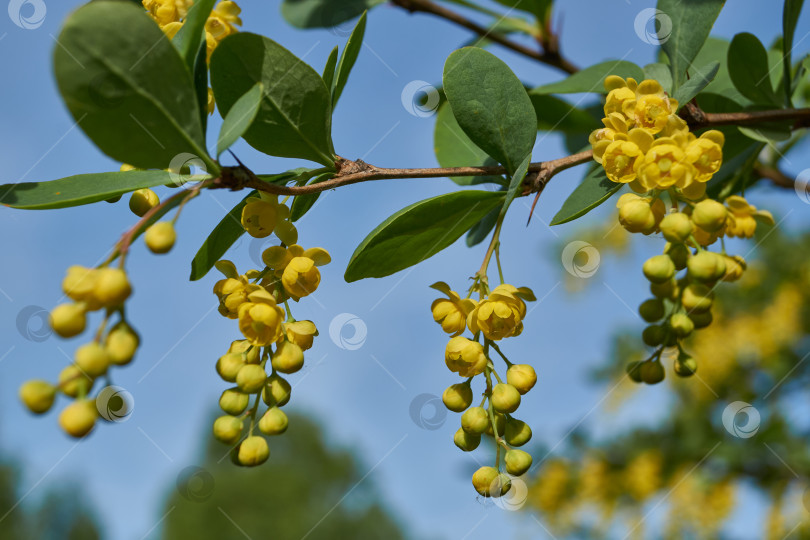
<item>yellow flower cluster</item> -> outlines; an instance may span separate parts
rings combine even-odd
[[[532,461],[531,455],[516,448],[531,440],[531,430],[526,423],[511,416],[519,407],[522,396],[531,390],[537,379],[534,369],[529,364],[513,364],[507,360],[495,342],[505,338],[519,335],[526,312],[525,300],[536,300],[530,289],[503,284],[486,294],[488,287],[477,280],[464,299],[445,282],[434,283],[431,287],[443,293],[447,297],[434,300],[430,306],[434,319],[451,337],[444,352],[447,368],[468,380],[449,386],[441,398],[448,409],[462,414],[460,427],[454,437],[455,444],[463,451],[474,451],[479,445],[483,434],[494,437],[498,449],[495,467],[482,467],[475,472],[471,481],[477,492],[486,497],[503,495],[511,489],[511,478],[507,475],[520,476],[530,468]],[[485,397],[479,406],[473,407],[472,379],[485,373],[486,383]],[[508,366],[505,382],[499,377],[489,356],[490,348],[497,350]],[[506,449],[504,459],[506,474],[500,472],[500,448]],[[478,302],[468,297],[478,288],[481,298]],[[461,335],[468,328],[473,334],[473,340]],[[498,381],[495,385],[492,380],[493,374]],[[484,344],[478,341],[484,336]]]
[[[691,133],[687,125],[676,113],[678,106],[677,101],[667,96],[660,84],[654,80],[644,80],[640,84],[630,77],[626,80],[616,76],[608,76],[605,81],[605,87],[608,92],[604,109],[603,128],[593,131],[589,138],[596,161],[604,167],[607,176],[612,182],[627,183],[636,192],[645,193],[651,190],[664,190],[675,189],[687,199],[699,199],[704,195],[706,184],[722,165],[724,134],[715,130],[706,131],[698,137]]]
[[[42,414],[51,409],[58,392],[75,400],[60,413],[59,424],[68,435],[79,438],[88,434],[94,427],[99,414],[107,420],[113,420],[127,415],[126,406],[111,411],[109,402],[100,391],[96,397],[89,396],[97,379],[106,375],[112,366],[124,366],[132,360],[141,342],[137,334],[128,324],[123,315],[123,303],[131,296],[132,289],[124,269],[104,266],[97,268],[88,268],[72,265],[62,283],[63,293],[73,301],[56,306],[51,312],[49,320],[51,327],[59,337],[68,338],[77,336],[85,331],[88,312],[104,310],[105,315],[94,339],[76,349],[73,362],[62,370],[55,385],[42,379],[25,382],[20,389],[20,398],[29,410],[36,414]],[[108,324],[111,316],[117,313],[121,319],[114,325]]]
[[[240,17],[241,9],[233,0],[222,0],[214,7],[205,24],[206,47],[207,60],[210,61],[211,55],[219,43],[228,36],[238,32],[237,26],[242,26],[242,21]],[[142,0],[143,5],[149,14],[157,23],[169,39],[173,39],[184,23],[188,12],[193,9],[194,0]],[[208,113],[213,115],[215,104],[213,92],[209,87],[208,92]]]
[[[238,32],[237,26],[241,26],[242,22],[240,16],[241,10],[235,1],[223,0],[217,4],[208,18],[205,25],[207,51],[208,59],[218,43],[228,36]],[[157,23],[170,39],[174,37],[184,23],[188,12],[193,8],[194,0],[142,0],[143,5],[149,14]]]
[[[226,414],[215,421],[213,428],[214,437],[232,446],[232,462],[244,466],[257,466],[269,458],[269,449],[265,438],[253,435],[255,425],[265,435],[279,435],[287,429],[288,419],[280,408],[289,401],[291,386],[280,374],[293,374],[304,366],[304,352],[310,348],[319,331],[312,321],[293,319],[289,304],[313,293],[319,285],[321,276],[317,266],[328,264],[331,260],[327,251],[321,248],[304,249],[296,243],[299,234],[290,220],[290,210],[274,196],[264,194],[247,199],[242,215],[242,225],[248,234],[263,239],[275,232],[281,243],[265,250],[261,256],[266,268],[260,270],[252,269],[241,275],[232,261],[222,260],[214,265],[225,277],[215,283],[213,290],[219,301],[218,311],[225,317],[238,320],[238,327],[244,339],[233,342],[226,354],[219,358],[216,368],[221,378],[237,385],[224,391],[220,399],[220,406]],[[259,394],[268,408],[256,422]],[[249,416],[248,437],[242,439],[245,428],[245,416]],[[253,407],[246,413],[252,394],[257,396]]]

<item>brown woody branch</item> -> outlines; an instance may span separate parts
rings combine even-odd
[[[547,30],[540,42],[545,48],[541,51],[532,49],[509,39],[504,36],[482,26],[460,14],[428,0],[391,0],[392,4],[412,12],[429,13],[454,23],[471,31],[482,37],[499,44],[513,51],[550,66],[557,68],[570,74],[576,72],[580,69],[574,65],[560,54],[557,38]]]
[[[810,108],[800,109],[783,109],[759,111],[750,111],[727,113],[713,113],[705,112],[692,102],[682,108],[679,114],[689,124],[691,129],[699,129],[707,127],[725,126],[729,125],[740,126],[747,126],[765,123],[793,121],[792,129],[798,129],[810,126]]]
[[[228,188],[234,190],[250,188],[278,195],[301,195],[317,193],[331,189],[357,183],[378,180],[478,176],[496,176],[508,174],[503,166],[452,167],[438,168],[383,168],[374,166],[360,160],[354,161],[342,159],[337,163],[338,170],[334,178],[320,183],[301,186],[286,186],[264,182],[245,167],[223,167],[220,178],[215,179],[210,187],[215,188]],[[555,160],[530,164],[526,184],[522,191],[523,195],[540,191],[553,176],[562,171],[589,161],[593,158],[590,150]]]
[[[352,184],[377,180],[477,176],[498,176],[508,174],[504,166],[481,166],[426,168],[387,168],[377,167],[361,160],[353,161],[341,158],[336,163],[335,177],[323,182],[302,186],[287,186],[265,182],[244,166],[222,168],[221,176],[213,180],[209,187],[235,190],[250,188],[269,193],[287,196],[312,194]],[[810,123],[810,108],[732,113],[706,113],[690,102],[680,113],[692,129],[725,125],[750,125],[790,119],[795,120],[794,127],[802,127]],[[590,161],[593,153],[589,150],[554,160],[530,164],[521,194],[539,193],[554,175],[569,168]],[[771,169],[768,174],[761,175],[773,181],[775,185],[786,187],[794,185],[792,180],[776,176]]]
[[[786,188],[794,188],[795,184],[795,180],[778,169],[774,167],[770,167],[759,163],[755,163],[753,169],[755,174],[762,178],[769,180],[776,186]]]

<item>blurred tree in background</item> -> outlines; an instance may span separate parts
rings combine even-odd
[[[48,492],[38,505],[31,506],[22,503],[25,497],[17,488],[21,468],[7,461],[0,465],[0,537],[4,540],[97,540],[102,537],[93,512],[83,499],[81,490],[74,484],[64,484],[59,489]]]
[[[162,538],[220,539],[237,537],[316,540],[339,538],[351,538],[357,540],[399,540],[407,537],[388,510],[377,502],[378,498],[365,475],[371,467],[358,462],[350,449],[331,447],[318,424],[304,416],[290,414],[290,428],[284,436],[271,439],[271,459],[262,468],[234,468],[229,457],[229,450],[216,441],[207,439],[202,468],[189,469],[180,475],[165,508],[166,516]]]
[[[530,487],[526,509],[539,513],[558,538],[724,538],[722,528],[740,503],[741,489],[753,488],[769,507],[764,531],[752,531],[753,536],[770,539],[810,538],[810,528],[803,521],[809,501],[806,478],[810,477],[810,449],[806,443],[810,431],[804,390],[810,377],[810,363],[804,362],[810,353],[810,260],[810,234],[792,238],[775,229],[761,230],[755,256],[734,295],[724,286],[718,287],[719,310],[712,325],[694,337],[688,345],[700,367],[691,381],[668,375],[669,413],[653,427],[630,426],[624,433],[612,434],[608,440],[595,440],[584,431],[571,438],[572,443],[543,462]],[[613,406],[634,406],[631,393],[638,387],[625,376],[625,364],[645,355],[633,333],[624,333],[616,337],[613,353],[596,377],[608,390],[612,389]],[[624,253],[626,245],[620,237],[602,241]],[[664,524],[658,530],[649,522]]]

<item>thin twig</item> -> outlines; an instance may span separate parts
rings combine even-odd
[[[550,66],[557,68],[570,74],[579,71],[579,68],[566,59],[562,57],[557,46],[558,40],[546,35],[541,42],[548,47],[542,51],[538,51],[511,40],[500,34],[480,25],[464,16],[448,9],[429,0],[391,0],[392,4],[412,12],[419,12],[432,14],[463,27],[489,40],[497,43],[518,53]]]

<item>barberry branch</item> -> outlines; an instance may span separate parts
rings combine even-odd
[[[412,12],[419,12],[431,14],[439,17],[472,31],[482,37],[499,44],[513,51],[545,64],[556,68],[571,74],[576,72],[580,69],[562,56],[558,46],[558,39],[547,30],[539,41],[544,47],[542,51],[538,51],[511,40],[477,23],[458,13],[448,9],[429,0],[391,0],[392,4]]]
[[[794,188],[795,184],[795,180],[777,168],[764,165],[760,163],[755,163],[753,169],[754,173],[760,177],[768,180],[779,187],[790,188]]]
[[[810,127],[810,108],[796,109],[782,109],[758,111],[748,111],[728,113],[713,113],[705,112],[693,103],[687,103],[678,114],[689,124],[691,129],[700,129],[708,127],[726,126],[730,125],[739,126],[748,126],[771,122],[790,121],[794,122],[792,129]]]
[[[504,166],[478,166],[423,168],[384,168],[375,166],[360,160],[355,161],[339,158],[336,164],[337,171],[332,179],[314,184],[302,186],[285,186],[264,181],[242,164],[237,167],[222,167],[221,175],[203,187],[226,188],[233,190],[249,188],[277,195],[293,196],[317,193],[356,183],[379,180],[476,176],[495,176],[508,174]],[[729,125],[752,125],[777,121],[794,120],[794,130],[810,125],[810,108],[800,109],[786,109],[730,113],[707,113],[691,102],[681,110],[680,114],[692,129]],[[553,160],[530,164],[521,195],[540,193],[551,178],[564,170],[588,162],[592,159],[592,151],[588,150]],[[765,176],[781,187],[788,187],[787,183],[779,181],[770,176]]]
[[[342,159],[338,164],[338,170],[334,178],[320,183],[303,186],[286,186],[265,182],[243,166],[237,167],[223,167],[221,177],[214,180],[210,187],[215,188],[228,188],[234,190],[249,188],[277,195],[301,195],[317,193],[331,189],[357,183],[376,180],[454,177],[459,176],[494,176],[508,174],[504,166],[447,167],[431,168],[385,168],[377,167],[359,160],[355,161]],[[529,185],[524,186],[523,194],[536,192],[556,174],[574,166],[588,162],[592,157],[592,151],[588,150],[551,161],[531,163],[528,171],[535,174],[528,176],[531,180]]]

